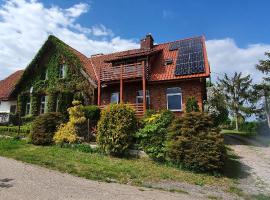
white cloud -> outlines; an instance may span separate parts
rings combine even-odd
[[[0,74],[0,79],[2,79],[16,70],[25,68],[33,58],[41,46],[50,34],[53,34],[71,46],[82,52],[87,56],[97,53],[106,53],[128,49],[137,48],[138,44],[132,40],[125,39],[115,36],[112,31],[101,24],[90,27],[81,26],[77,21],[80,16],[88,11],[89,5],[82,3],[76,4],[71,7],[66,9],[55,6],[50,7],[46,7],[40,2],[36,0],[5,0],[0,7]]]
[[[213,81],[217,79],[217,77],[221,77],[225,73],[231,74],[236,71],[241,72],[246,75],[251,73],[254,82],[261,81],[262,74],[255,69],[255,65],[258,64],[258,59],[265,59],[264,53],[267,51],[270,52],[270,44],[253,44],[249,45],[245,48],[238,47],[234,40],[230,38],[214,40],[209,40],[206,42],[207,48],[208,58],[209,58]]]

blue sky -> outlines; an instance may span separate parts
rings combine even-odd
[[[210,0],[151,0],[138,0],[134,1],[122,0],[113,1],[109,0],[99,0],[97,1],[82,1],[88,3],[91,7],[88,13],[82,16],[79,22],[85,26],[90,26],[93,24],[104,24],[111,29],[118,35],[125,38],[133,38],[137,39],[145,35],[145,33],[151,32],[155,37],[158,43],[196,35],[206,34],[207,39],[218,39],[227,37],[234,38],[236,42],[241,48],[253,43],[270,43],[270,34],[269,21],[270,15],[269,11],[270,5],[270,0],[228,0],[224,1]],[[81,1],[65,1],[61,0],[51,1],[47,0],[43,2],[48,6],[54,4],[67,8]]]
[[[269,12],[270,4],[269,0],[199,0],[138,0],[134,1],[128,0],[90,0],[84,1],[62,0],[0,0],[0,80],[18,69],[24,69],[30,62],[49,35],[53,34],[65,42],[88,56],[98,53],[109,53],[139,47],[139,41],[147,33],[152,33],[156,44],[204,34],[207,40],[206,42],[213,80],[225,73],[242,72],[246,74],[252,74],[254,81],[259,81],[262,75],[254,69],[259,59],[264,59],[264,52],[270,51],[270,29],[269,22],[270,16]]]

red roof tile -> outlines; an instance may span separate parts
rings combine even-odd
[[[210,69],[207,56],[204,37],[201,37],[203,45],[205,65],[205,72],[203,73],[189,75],[179,76],[175,76],[175,70],[178,51],[170,51],[169,48],[171,44],[176,41],[161,44],[155,45],[152,50],[135,49],[126,51],[118,52],[110,54],[104,55],[99,55],[89,58],[93,69],[98,73],[99,69],[102,68],[111,67],[112,65],[107,61],[115,61],[119,59],[124,59],[131,57],[135,57],[151,52],[149,51],[156,52],[162,52],[156,56],[152,60],[150,64],[151,68],[150,77],[149,81],[162,81],[166,80],[185,79],[195,78],[210,77]],[[173,60],[172,64],[164,66],[164,60],[171,59]],[[184,39],[187,40],[189,39]]]
[[[9,100],[10,96],[14,89],[16,83],[17,83],[21,76],[23,72],[23,70],[19,70],[12,74],[8,77],[0,81],[0,100]]]
[[[90,60],[84,55],[75,49],[69,46],[69,47],[78,58],[79,58],[83,65],[87,73],[93,81],[97,81],[97,75],[94,68],[93,67]]]

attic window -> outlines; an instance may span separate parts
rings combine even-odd
[[[169,59],[165,59],[164,64],[164,66],[169,65],[173,63],[173,59],[171,58],[167,58]]]
[[[59,70],[59,77],[62,78],[66,78],[67,74],[67,65],[63,64],[64,65],[60,65]]]

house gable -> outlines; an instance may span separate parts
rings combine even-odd
[[[72,100],[75,95],[83,94],[87,100],[93,102],[93,95],[95,87],[96,87],[95,82],[92,78],[86,71],[86,63],[82,54],[78,54],[74,49],[70,47],[54,36],[49,36],[49,37],[30,64],[28,65],[19,81],[16,85],[13,94],[14,96],[18,96],[18,110],[23,114],[28,114],[29,112],[33,115],[38,115],[40,111],[39,105],[42,98],[46,97],[48,111],[56,111],[56,107],[64,106],[58,110],[60,111],[66,112],[67,107],[70,106]],[[31,111],[28,111],[26,105],[31,100]],[[62,102],[58,105],[59,98]]]

